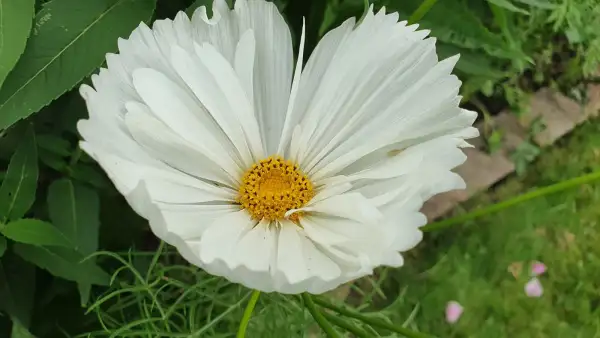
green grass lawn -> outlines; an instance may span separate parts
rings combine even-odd
[[[600,182],[529,201],[495,214],[427,236],[402,269],[386,271],[388,276],[382,282],[388,303],[396,299],[387,309],[400,323],[409,317],[410,327],[442,337],[600,337]],[[501,183],[495,190],[477,197],[465,205],[466,210],[506,199],[533,188],[555,183],[600,169],[600,120],[584,124],[552,149],[546,149],[523,178],[512,177]],[[528,298],[524,292],[524,285],[529,279],[529,265],[532,260],[543,261],[548,267],[548,271],[540,277],[545,292],[541,298]],[[445,322],[444,312],[446,303],[454,299],[464,305],[464,312],[458,323],[451,325]],[[514,262],[521,262],[524,267],[518,278],[507,270]]]

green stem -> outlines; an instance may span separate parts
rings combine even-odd
[[[598,171],[593,173],[581,176],[545,187],[537,189],[513,198],[492,205],[487,207],[478,209],[467,214],[443,220],[429,224],[421,228],[421,231],[428,232],[445,228],[450,226],[468,221],[497,212],[507,208],[535,198],[573,188],[596,180],[600,180],[600,171]]]
[[[260,295],[260,291],[254,290],[250,299],[247,305],[243,315],[242,320],[237,333],[236,338],[244,338],[246,333],[247,328],[252,315],[254,309]]]
[[[410,25],[415,23],[423,18],[435,4],[438,0],[424,0],[421,4],[412,14],[409,18],[408,20],[408,24]]]
[[[311,295],[307,293],[303,293],[301,296],[304,302],[304,305],[315,320],[321,328],[326,334],[330,338],[340,338],[339,334],[336,331],[326,318],[320,313],[316,307]]]
[[[323,316],[328,320],[335,325],[348,331],[354,334],[358,338],[369,338],[373,336],[364,330],[356,325],[340,317],[331,314],[326,312],[322,312]]]
[[[422,333],[416,332],[401,326],[397,325],[375,318],[354,311],[343,307],[332,304],[322,298],[315,298],[315,302],[319,305],[334,311],[342,315],[349,317],[354,318],[372,326],[374,326],[389,330],[390,331],[398,333],[408,338],[433,338],[434,336]]]

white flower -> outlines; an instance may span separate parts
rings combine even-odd
[[[223,0],[214,1],[213,17],[208,19],[205,8],[198,9],[190,20],[183,12],[172,20],[157,20],[151,29],[142,23],[127,40],[119,40],[119,55],[107,54],[107,67],[92,77],[94,89],[84,84],[81,89],[91,117],[78,123],[82,148],[97,161],[137,213],[148,219],[154,234],[176,247],[185,259],[211,273],[262,291],[322,293],[348,281],[371,273],[377,265],[402,266],[402,253],[420,243],[426,218],[419,211],[423,203],[434,194],[464,187],[464,181],[450,170],[466,160],[460,147],[469,146],[464,140],[478,135],[472,124],[477,114],[458,108],[460,81],[450,73],[458,57],[438,62],[434,39],[426,37],[428,33],[398,21],[398,15],[370,11],[358,27],[352,18],[324,36],[303,68],[303,36],[295,69],[290,31],[274,5],[262,0],[238,0],[231,11]]]

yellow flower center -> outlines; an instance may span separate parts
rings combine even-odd
[[[249,212],[254,219],[259,220],[265,219],[271,221],[284,218],[285,213],[289,210],[301,208],[313,198],[314,194],[312,184],[305,174],[303,174],[293,162],[285,160],[277,156],[271,156],[255,164],[244,174],[239,190],[238,202]],[[288,218],[296,222],[301,213],[294,213]]]

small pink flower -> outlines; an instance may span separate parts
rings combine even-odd
[[[546,265],[541,262],[537,261],[534,261],[531,266],[531,275],[533,276],[537,276],[541,275],[546,272],[547,268]]]
[[[526,284],[524,289],[527,296],[529,297],[533,297],[537,298],[542,296],[543,292],[543,288],[540,282],[537,278],[534,277]]]
[[[454,301],[451,301],[447,303],[446,308],[445,315],[446,313],[446,321],[451,324],[452,324],[458,321],[461,316],[463,312],[463,308],[458,302]]]

